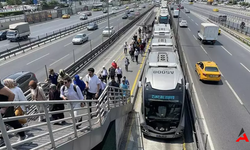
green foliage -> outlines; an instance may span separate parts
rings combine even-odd
[[[0,17],[4,17],[9,16],[19,15],[23,14],[23,11],[14,11],[12,12],[2,12],[0,13]]]
[[[58,5],[59,4],[58,1],[53,0],[49,2],[48,5],[52,7],[54,7]]]
[[[25,0],[25,4],[30,5],[28,4],[33,4],[33,0]]]
[[[9,5],[21,5],[22,4],[22,0],[6,0],[6,3]]]
[[[3,6],[1,2],[0,3],[0,8],[3,8]]]

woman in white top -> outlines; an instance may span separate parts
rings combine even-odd
[[[2,82],[4,82],[4,85],[8,87],[15,95],[14,101],[27,101],[27,100],[22,90],[18,87],[16,85],[15,81],[12,79],[6,79]],[[23,112],[26,113],[26,108],[23,104],[22,106],[20,106]]]

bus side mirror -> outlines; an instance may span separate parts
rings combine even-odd
[[[185,83],[187,84],[185,86],[187,91],[189,88],[189,83]]]

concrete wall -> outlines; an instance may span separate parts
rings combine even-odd
[[[119,145],[122,137],[121,137],[124,130],[125,126],[128,116],[128,115],[129,114],[125,115],[115,120],[116,122],[116,150],[119,150]]]
[[[115,120],[116,122],[116,128],[115,126],[116,133],[118,133],[120,134],[116,134],[116,139],[119,139],[116,141],[120,141],[119,136],[123,135],[121,134],[123,130],[124,129],[120,127],[122,126],[124,127],[128,113],[131,111],[132,111],[132,104],[127,104],[127,105],[111,109],[106,118],[104,121],[102,126],[93,130],[90,132],[77,138],[70,140],[64,144],[55,149],[56,150],[90,150],[96,146],[104,140],[105,135],[110,123],[111,122]]]
[[[0,30],[4,30],[9,28],[9,25],[12,24],[20,22],[24,22],[24,19],[20,19],[22,20],[15,20],[8,22],[4,22],[0,23]]]

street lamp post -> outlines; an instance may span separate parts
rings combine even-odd
[[[110,39],[110,25],[109,14],[109,4],[108,0],[107,1],[107,5],[108,5],[107,7],[108,11],[107,9],[108,13],[108,27],[109,37]]]
[[[178,34],[179,24],[180,12],[180,6],[179,8],[180,4],[178,7],[179,7],[178,17],[177,24],[177,28],[176,35],[178,39]]]

